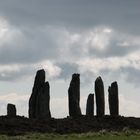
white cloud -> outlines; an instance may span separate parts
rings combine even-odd
[[[85,40],[85,45],[87,46],[101,50],[104,49],[109,45],[111,37],[112,37],[112,31],[113,33],[112,29],[105,27],[97,27],[93,29],[93,32],[92,30],[87,33],[85,37],[86,37]]]
[[[61,68],[57,66],[54,63],[48,60],[47,61],[44,61],[34,65],[39,65],[37,66],[39,69],[43,68],[44,69],[46,70],[47,73],[47,76],[49,76],[49,77],[56,77],[59,76],[61,72]],[[39,67],[38,67],[39,66]]]
[[[10,103],[14,102],[14,103],[18,101],[20,102],[21,101],[27,101],[25,100],[29,99],[29,95],[20,95],[16,93],[9,93],[5,95],[0,95],[0,101],[3,101],[9,103],[7,102],[12,102]]]
[[[7,20],[1,17],[0,18],[0,48],[3,47],[11,45],[9,44],[14,44],[18,43],[19,40],[22,35],[22,32],[18,29],[12,26],[7,22],[9,21],[5,21]],[[16,39],[16,43],[15,41]]]
[[[21,80],[25,79],[23,80],[29,79],[34,75],[36,74],[31,72],[35,71],[34,72],[40,69],[44,69],[46,72],[47,77],[50,78],[54,78],[58,77],[61,73],[61,68],[58,66],[53,62],[49,60],[46,60],[41,62],[28,65],[29,64],[12,64],[4,65],[0,65],[0,76],[2,79],[11,80],[9,79],[14,80]]]
[[[109,58],[91,58],[93,59],[88,58],[82,59],[76,62],[79,67],[80,72],[84,73],[89,71],[90,72],[97,74],[100,73],[101,70],[107,70],[112,72],[118,70],[122,67],[125,67],[131,65],[131,62],[130,64],[129,60],[121,58],[115,57],[111,57]]]
[[[12,64],[10,65],[0,65],[0,72],[18,72],[21,68],[22,67],[24,66],[17,64]]]

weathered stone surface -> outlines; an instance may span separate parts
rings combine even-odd
[[[16,117],[16,106],[13,104],[8,104],[7,107],[7,116],[12,117]]]
[[[105,106],[104,91],[104,85],[101,77],[99,76],[95,81],[95,89],[96,103],[96,114],[98,117],[102,117],[105,113]]]
[[[73,74],[72,76],[72,80],[71,80],[69,89],[68,90],[69,105],[69,115],[73,117],[76,117],[81,115],[80,102],[80,74]]]
[[[46,82],[43,86],[39,91],[39,92],[37,96],[36,111],[36,117],[40,119],[46,119],[51,118],[50,107],[50,89],[49,82]]]
[[[114,116],[118,116],[119,114],[119,105],[118,90],[118,85],[116,81],[112,83],[110,88],[110,85],[108,89],[109,95],[109,105],[110,115]]]
[[[37,96],[41,87],[43,87],[43,86],[45,82],[45,72],[42,68],[41,70],[38,70],[35,77],[34,86],[33,87],[31,96],[29,100],[29,118],[36,118],[36,106]]]
[[[89,94],[87,101],[86,108],[86,115],[89,116],[94,116],[94,94]]]

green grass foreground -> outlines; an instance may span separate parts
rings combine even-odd
[[[104,130],[101,131],[96,133],[95,132],[91,133],[75,134],[68,134],[64,135],[54,134],[46,134],[34,133],[28,134],[21,136],[12,136],[0,135],[0,140],[140,140],[140,132],[134,131],[118,132],[107,132]]]

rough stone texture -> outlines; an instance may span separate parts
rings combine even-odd
[[[86,115],[89,116],[94,116],[94,94],[89,94],[87,101],[86,110]]]
[[[69,115],[73,117],[76,117],[81,115],[80,102],[80,74],[73,74],[72,76],[72,80],[71,80],[69,89],[68,90],[69,107]]]
[[[36,111],[36,117],[39,119],[46,119],[51,118],[50,107],[50,89],[49,82],[46,82],[43,86],[39,91],[38,95],[37,96]]]
[[[98,117],[102,117],[105,113],[105,106],[104,91],[104,85],[101,77],[99,76],[95,81],[95,89],[96,103],[96,114]]]
[[[110,85],[108,89],[109,95],[109,105],[110,115],[114,116],[118,116],[119,114],[119,106],[118,91],[118,85],[116,81],[112,83],[110,88]]]
[[[7,107],[7,116],[12,117],[16,117],[16,106],[13,104],[8,104]]]
[[[36,118],[36,106],[37,96],[41,87],[43,87],[43,86],[45,82],[45,72],[42,68],[41,70],[38,70],[35,77],[34,86],[33,87],[31,96],[29,100],[29,118]]]

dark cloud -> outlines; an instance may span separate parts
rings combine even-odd
[[[122,71],[124,74],[127,82],[130,83],[134,83],[135,87],[139,88],[140,78],[139,79],[140,75],[140,69],[137,69],[133,67],[129,66],[130,67],[126,67],[122,69]]]
[[[73,73],[79,73],[78,67],[79,66],[74,63],[61,63],[57,65],[61,68],[62,71],[61,72],[60,78],[62,78],[67,79],[71,77]]]
[[[67,26],[71,26],[77,28],[81,28],[81,29],[103,24],[111,26],[120,30],[124,30],[128,32],[135,33],[139,32],[139,28],[137,28],[140,23],[139,17],[140,11],[139,6],[140,2],[136,0],[130,1],[132,0],[122,1],[121,0],[115,1],[109,0],[105,1],[97,0],[90,0],[85,2],[84,0],[70,0],[72,1],[64,0],[57,0],[59,1],[53,0],[52,1],[46,0],[47,1],[42,0],[38,1],[39,0],[23,0],[25,1],[19,0],[3,0],[5,1],[0,1],[0,15],[4,16],[7,19],[13,24],[17,26],[26,26],[24,25],[32,26],[36,26],[34,25],[40,26],[46,24],[54,25],[59,24]]]
[[[24,31],[20,30],[22,31],[22,36],[17,37],[17,40],[13,40],[14,41],[9,44],[6,43],[1,45],[0,52],[0,64],[4,64],[19,63],[31,63],[38,62],[45,59],[51,58],[55,58],[59,57],[59,51],[60,51],[58,47],[60,47],[55,43],[57,43],[53,37],[55,37],[55,35],[53,36],[51,36],[51,32],[54,32],[51,30],[42,31],[36,29],[30,30],[31,29]],[[20,41],[18,41],[19,38]]]

